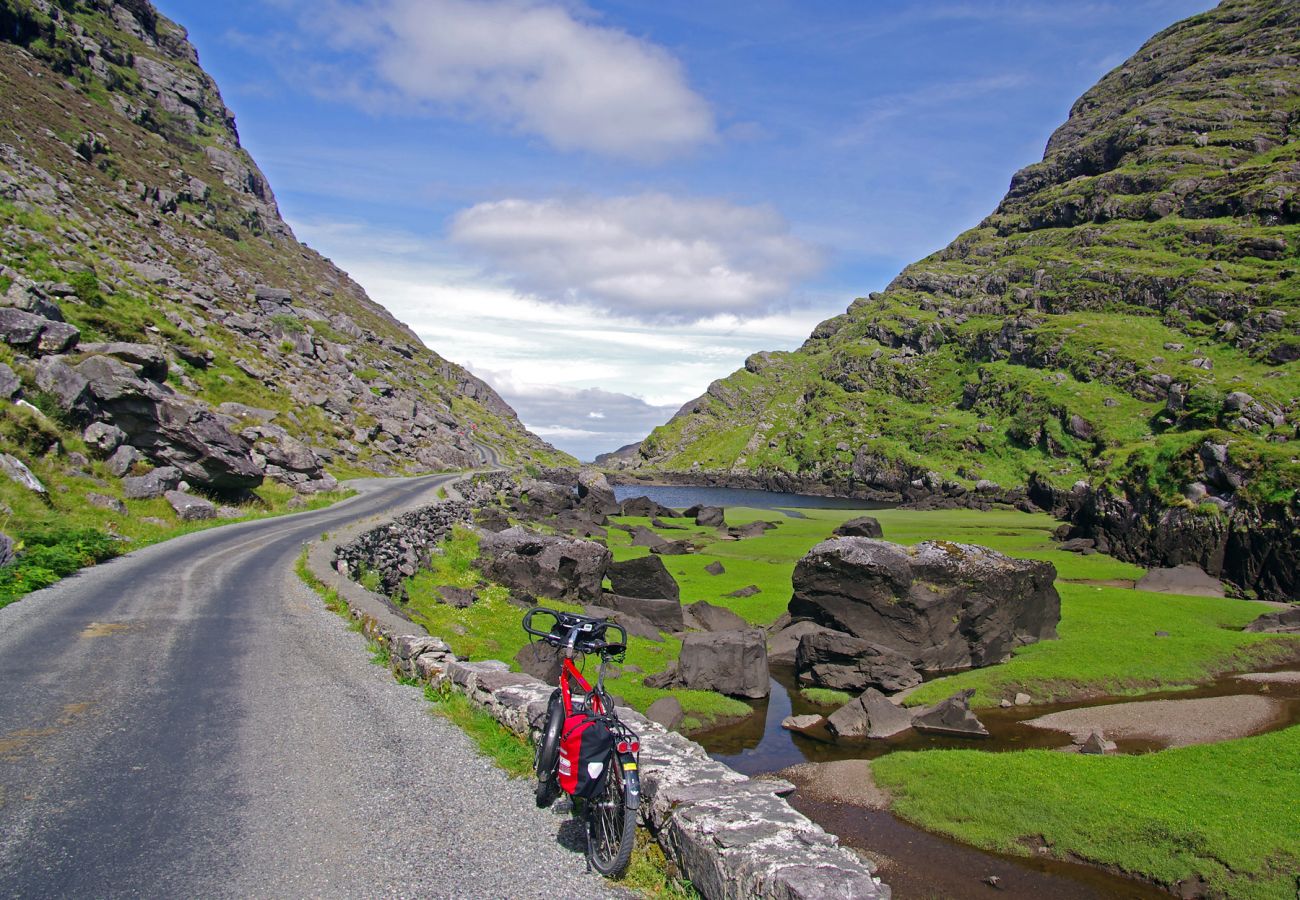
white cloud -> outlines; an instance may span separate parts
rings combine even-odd
[[[530,200],[510,199],[478,204],[454,216],[449,234],[453,241],[476,252],[518,289],[555,303],[588,305],[645,321],[696,321],[720,315],[751,316],[788,304],[792,284],[819,268],[818,254],[812,247],[789,233],[785,220],[766,206],[742,206],[718,199],[677,198],[658,192],[625,197]]]
[[[603,412],[592,411],[587,414],[589,419],[604,419],[605,415]]]
[[[651,163],[676,156],[717,138],[713,114],[707,102],[690,88],[680,62],[661,47],[620,30],[581,19],[571,7],[543,0],[334,0],[306,14],[336,47],[361,53],[370,65],[359,72],[335,72],[328,90],[372,107],[418,104],[434,112],[489,118],[524,133],[538,135],[561,151],[583,150]]]
[[[359,225],[297,220],[291,223],[296,233],[338,262],[379,302],[412,327],[428,346],[488,381],[535,431],[583,460],[638,440],[669,418],[686,401],[702,394],[711,381],[734,372],[753,351],[796,348],[820,320],[844,310],[844,297],[826,298],[827,305],[753,317],[718,315],[696,321],[649,323],[583,305],[557,306],[493,282],[444,258],[437,245],[408,234],[386,235]]]

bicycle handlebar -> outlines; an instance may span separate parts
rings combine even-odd
[[[525,614],[522,625],[526,632],[562,649],[584,653],[595,653],[615,655],[625,651],[627,646],[627,631],[623,626],[607,619],[562,612],[543,607],[534,607]],[[540,613],[556,620],[550,631],[540,630],[532,626],[533,618]],[[621,638],[618,642],[604,640],[610,628],[616,630]],[[580,640],[584,633],[592,636],[591,640]]]

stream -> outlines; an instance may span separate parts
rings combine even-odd
[[[793,668],[774,666],[771,672],[771,693],[768,699],[750,702],[755,712],[743,720],[690,735],[715,759],[750,777],[768,775],[803,763],[876,758],[892,752],[934,749],[973,749],[989,752],[1065,748],[1073,744],[1070,734],[1028,726],[1025,721],[1055,712],[1107,704],[1167,699],[1180,700],[1264,693],[1280,701],[1279,714],[1262,732],[1300,724],[1300,684],[1257,684],[1226,676],[1194,689],[1147,694],[1137,697],[1099,697],[1076,702],[978,710],[978,715],[990,733],[987,738],[948,737],[909,731],[889,739],[835,744],[783,729],[780,724],[788,715],[827,714],[834,710],[809,702],[798,691]],[[885,810],[831,801],[797,789],[788,799],[795,808],[877,863],[881,877],[890,885],[897,900],[916,898],[992,898],[1094,900],[1105,898],[1167,898],[1170,894],[1153,886],[1088,865],[1038,857],[1010,856],[981,850],[912,826]],[[619,485],[614,490],[619,500],[645,495],[663,505],[680,509],[696,504],[775,509],[797,516],[799,508],[874,509],[884,505],[854,500],[741,489],[676,486]],[[1164,743],[1148,739],[1117,740],[1119,753],[1145,753],[1164,749]],[[1294,663],[1274,670],[1295,669]]]

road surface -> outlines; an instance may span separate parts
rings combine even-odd
[[[300,584],[291,568],[303,542],[350,521],[435,492],[451,475],[364,484],[362,495],[323,511],[217,528],[154,546],[82,572],[0,611],[0,897],[607,897],[612,885],[585,872],[574,823],[532,805],[530,783],[510,780],[477,754],[460,731],[431,715],[419,689],[401,686],[367,658],[362,640]]]

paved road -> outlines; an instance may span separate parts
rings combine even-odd
[[[302,541],[435,490],[447,476],[410,481],[365,483],[363,495],[318,513],[224,527],[157,545],[84,572],[0,611],[0,896],[30,898],[80,896],[211,897],[580,897],[608,895],[609,884],[585,872],[572,823],[532,806],[530,784],[510,781],[477,754],[460,731],[430,715],[419,690],[398,685],[365,655],[362,641],[291,574]]]

